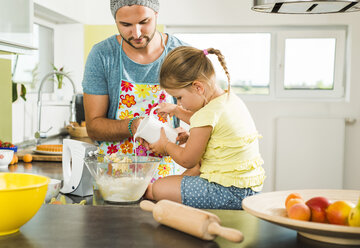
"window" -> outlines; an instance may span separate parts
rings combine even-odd
[[[53,29],[48,27],[43,26],[38,24],[33,24],[33,43],[35,47],[38,47],[38,50],[34,50],[32,54],[22,55],[13,55],[12,62],[13,82],[25,84],[28,92],[32,92],[37,91],[40,84],[40,80],[49,72],[53,70],[52,66],[54,62],[54,58]],[[51,92],[53,89],[46,88],[46,90]],[[47,83],[46,87],[51,86],[53,86]]]
[[[175,33],[176,36],[182,40],[200,49],[211,48],[219,49],[225,57],[225,59],[231,79],[231,83],[233,91],[240,94],[256,94],[265,95],[269,94],[270,72],[270,44],[271,35],[268,33],[187,33]],[[222,67],[215,56],[209,56],[214,66],[218,81],[218,82],[222,88],[227,88],[227,79]]]
[[[278,69],[276,73],[278,76],[276,88],[277,97],[342,97],[344,94],[344,74],[345,34],[345,30],[332,30],[331,32],[326,30],[318,30],[316,31],[296,31],[278,32],[277,37],[277,46],[279,50],[279,56],[277,61]]]
[[[346,27],[295,27],[291,28],[271,27],[262,28],[240,27],[170,27],[166,30],[192,46],[202,49],[211,47],[221,50],[225,58],[231,78],[232,90],[238,94],[278,98],[337,98],[344,97],[344,76]],[[222,87],[226,86],[226,77],[221,66],[215,56],[210,56],[215,68],[219,83]]]

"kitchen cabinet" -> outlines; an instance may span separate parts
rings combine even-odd
[[[0,51],[3,51],[15,53],[27,53],[35,48],[33,46],[33,40],[32,36],[33,26],[33,0],[0,0]]]

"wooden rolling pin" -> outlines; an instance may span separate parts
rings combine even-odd
[[[141,210],[152,212],[155,220],[160,223],[189,234],[205,240],[213,240],[218,235],[233,242],[239,242],[243,241],[243,234],[238,230],[221,226],[219,217],[211,213],[168,200],[161,200],[155,204],[150,201],[145,200],[140,203]]]

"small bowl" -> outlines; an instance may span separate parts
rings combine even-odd
[[[20,173],[0,173],[0,226],[0,236],[11,234],[16,232],[37,213],[44,201],[47,190],[47,186],[50,181],[48,177],[30,174]]]
[[[58,196],[61,186],[61,180],[55,179],[50,179],[50,183],[49,181],[47,192],[45,198],[45,202],[48,203],[52,198],[56,198]]]
[[[4,149],[0,149],[0,167],[7,166],[9,165],[13,158],[14,152],[13,150]]]

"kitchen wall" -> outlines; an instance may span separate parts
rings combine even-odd
[[[12,101],[12,94],[11,71],[11,60],[4,58],[0,51],[0,97],[1,101],[0,114],[0,139],[4,141],[11,140],[12,122],[12,109],[11,105]]]
[[[273,26],[307,26],[344,25],[348,26],[348,46],[346,66],[346,95],[345,99],[337,101],[285,100],[247,100],[246,102],[254,118],[258,128],[264,137],[261,141],[261,149],[265,162],[264,166],[268,175],[264,191],[275,190],[276,159],[275,155],[276,139],[275,134],[277,118],[281,116],[357,118],[355,124],[347,124],[345,128],[345,150],[343,187],[349,189],[360,189],[360,181],[358,177],[360,173],[360,154],[357,149],[360,145],[360,69],[360,21],[360,12],[342,14],[316,15],[277,15],[257,13],[250,10],[253,1],[225,0],[184,0],[180,1],[172,0],[160,0],[159,24],[169,25],[224,26],[256,26],[260,27]],[[35,0],[35,2],[60,13],[86,25],[113,25],[114,21],[109,10],[109,1],[97,0],[79,0],[75,1],[67,0],[60,1],[56,0]],[[79,43],[84,37],[82,32],[73,32],[67,33],[67,27],[63,25],[63,35],[57,36],[56,52],[63,64],[73,63],[77,71],[74,71],[74,75],[80,83],[83,71],[83,57],[79,55],[88,49],[86,37],[84,43],[83,49]],[[312,171],[303,172],[304,184],[306,184],[306,174]],[[326,177],[326,164],[324,168],[324,177]],[[67,52],[71,56],[61,56]],[[78,46],[72,47],[74,41]]]

